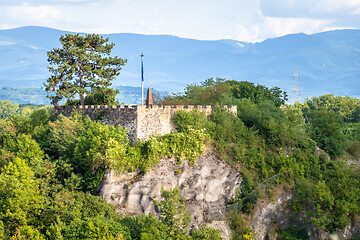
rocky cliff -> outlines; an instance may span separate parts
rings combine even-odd
[[[211,227],[220,228],[225,239],[229,239],[230,235],[225,222],[223,222],[226,205],[229,199],[235,195],[235,191],[240,188],[241,180],[240,174],[237,170],[218,158],[213,150],[208,150],[199,158],[193,166],[190,166],[185,160],[180,165],[176,165],[174,158],[165,158],[160,161],[156,167],[144,175],[139,175],[135,173],[127,174],[123,174],[113,171],[109,171],[104,175],[103,180],[98,189],[98,194],[109,202],[115,205],[120,213],[132,215],[143,213],[155,213],[153,199],[161,200],[161,188],[168,189],[178,187],[181,191],[181,196],[186,198],[186,206],[191,215],[192,220],[191,225],[197,227],[205,223],[213,222]]]
[[[117,207],[118,212],[123,215],[135,215],[143,213],[153,213],[157,215],[153,200],[161,200],[161,188],[168,190],[176,187],[181,190],[181,196],[186,198],[186,206],[191,215],[191,227],[197,228],[204,224],[216,229],[221,229],[223,239],[230,239],[231,232],[225,220],[225,213],[226,205],[230,198],[235,196],[236,189],[240,188],[242,180],[240,174],[240,172],[219,158],[214,150],[207,150],[203,154],[192,167],[185,161],[178,165],[176,163],[175,158],[164,158],[151,170],[145,174],[133,173],[119,173],[113,170],[110,170],[106,172],[98,189],[98,195],[105,199]],[[311,224],[305,224],[306,221],[303,216],[295,214],[289,204],[293,195],[292,191],[279,192],[271,201],[264,201],[259,198],[250,220],[250,224],[255,234],[254,239],[258,240],[273,239],[274,225],[283,228],[293,225],[288,219],[295,219],[298,225],[304,224],[310,240],[314,239],[328,239],[330,235]],[[357,226],[350,225],[343,231],[337,231],[335,236],[339,239],[348,239],[355,233],[359,231]]]

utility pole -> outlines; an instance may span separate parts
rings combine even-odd
[[[144,97],[143,88],[144,78],[143,74],[144,76],[143,71],[143,59],[144,55],[142,52],[140,56],[141,56],[141,100],[142,98],[141,103],[141,105],[144,105]]]
[[[296,71],[295,70],[293,77],[294,84],[293,93],[294,102],[298,101],[299,103],[301,97],[299,84],[300,76],[298,72]]]

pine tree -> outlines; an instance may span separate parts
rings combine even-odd
[[[111,51],[115,43],[107,43],[109,38],[104,38],[96,34],[90,34],[83,36],[79,34],[66,34],[60,37],[61,48],[56,48],[47,53],[48,57],[48,61],[50,64],[49,70],[53,75],[44,83],[47,92],[52,104],[57,106],[59,101],[65,97],[69,100],[73,100],[78,93],[81,105],[84,105],[84,101],[85,95],[95,91],[97,89],[109,87],[111,83],[120,73],[121,68],[128,61],[117,57],[110,57]]]

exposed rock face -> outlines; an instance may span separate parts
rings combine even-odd
[[[360,233],[359,227],[354,224],[350,224],[343,230],[339,230],[335,233],[331,234],[310,223],[310,219],[307,219],[308,217],[300,215],[293,215],[294,213],[289,205],[289,201],[294,197],[294,193],[283,193],[272,202],[258,206],[254,213],[251,220],[251,225],[254,230],[256,240],[274,239],[274,237],[270,235],[273,220],[277,224],[282,228],[285,228],[292,225],[288,217],[292,215],[293,221],[296,221],[296,225],[305,227],[308,234],[310,240],[322,240],[335,239],[339,240],[354,239],[359,239]]]
[[[192,224],[198,226],[210,220],[219,220],[224,218],[226,203],[231,197],[235,195],[235,190],[240,187],[241,181],[240,173],[235,169],[217,157],[215,152],[211,151],[206,151],[196,162],[193,166],[189,166],[187,162],[183,161],[179,166],[176,166],[174,158],[168,159],[169,158],[162,159],[156,167],[143,176],[136,176],[136,174],[119,174],[111,170],[105,174],[103,180],[98,189],[98,194],[109,202],[117,206],[119,213],[133,215],[143,213],[155,212],[153,199],[161,200],[161,188],[167,189],[178,187],[181,191],[181,196],[186,198],[186,206],[192,217]]]
[[[293,197],[293,194],[284,194],[279,198],[275,201],[270,203],[265,206],[262,206],[257,209],[253,217],[252,222],[252,226],[254,230],[255,234],[255,240],[262,240],[266,239],[269,230],[271,225],[271,222],[276,219],[281,225],[288,224],[282,222],[287,220],[287,217],[284,217],[284,210],[287,206],[287,201]]]

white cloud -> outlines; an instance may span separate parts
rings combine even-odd
[[[253,17],[253,13],[249,9],[254,9],[254,3],[248,3],[247,0],[227,0],[226,3],[212,0],[180,1],[169,1],[155,0],[151,1],[137,0],[115,0],[103,5],[90,4],[82,7],[81,14],[73,14],[76,10],[71,6],[61,6],[61,11],[66,19],[71,19],[71,30],[77,30],[81,29],[92,32],[98,32],[99,30],[103,33],[116,32],[131,32],[149,34],[169,34],[184,37],[203,39],[213,39],[230,38],[235,37],[233,33],[236,29],[236,23],[240,21],[245,21],[250,22]]]
[[[20,6],[12,6],[6,7],[1,9],[1,15],[13,22],[18,23],[30,23],[27,25],[42,25],[51,22],[57,22],[61,20],[62,13],[56,8],[52,6],[43,5],[35,6],[31,6],[27,4],[24,4]]]
[[[336,0],[320,0],[316,6],[318,11],[322,10],[331,13],[337,13],[347,15],[351,13],[355,9],[359,9],[360,7],[360,1],[356,0],[344,0],[340,1]]]
[[[272,36],[270,35],[277,36],[281,36],[284,32],[289,33],[297,33],[301,32],[305,33],[310,34],[321,31],[326,27],[328,27],[331,22],[330,20],[315,19],[303,18],[282,18],[268,17],[264,17],[264,21],[262,25],[262,29],[267,29],[267,31],[263,32],[260,38],[268,38]]]
[[[303,32],[303,33],[310,34],[326,30],[330,30],[334,29],[330,27],[331,21],[329,20],[318,19],[302,18],[281,18],[275,17],[259,16],[258,24],[249,24],[245,25],[241,24],[237,25],[237,27],[232,39],[237,39],[250,42],[258,42],[268,38],[271,38],[281,36],[288,34]]]
[[[253,25],[251,26],[247,25],[239,24],[237,25],[232,37],[227,37],[230,39],[235,39],[248,42],[254,42],[263,40],[264,39],[260,39],[259,34],[260,36],[260,29],[259,25]]]
[[[265,0],[260,0],[260,6],[263,13],[268,16],[275,17],[288,17],[311,18],[331,18],[350,15],[354,13],[354,9],[360,9],[360,0],[316,0],[318,1],[310,0],[271,0],[273,1]]]
[[[351,12],[351,15],[360,15],[360,7],[355,9]]]
[[[29,25],[39,25],[73,31],[103,33],[112,33],[127,32],[149,34],[169,34],[184,37],[202,39],[223,39],[227,38],[245,41],[260,41],[266,38],[279,36],[291,33],[301,32],[310,33],[337,28],[360,28],[360,0],[267,0],[139,0],[1,0],[0,15],[0,28],[8,28]]]
[[[55,5],[67,3],[74,4],[87,4],[93,2],[99,2],[112,1],[110,0],[1,0],[0,5],[10,6],[13,5],[17,5],[17,6],[25,4],[30,5],[36,6],[37,5]]]

